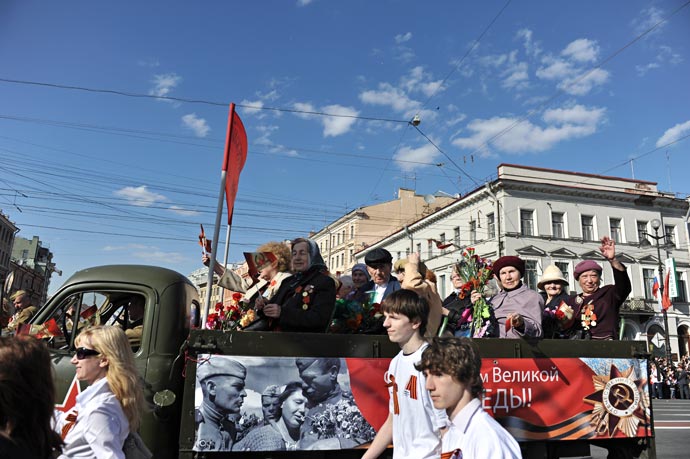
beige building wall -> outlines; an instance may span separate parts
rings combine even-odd
[[[356,262],[354,254],[405,226],[435,212],[453,202],[454,198],[444,197],[434,197],[430,200],[429,195],[418,195],[412,190],[400,188],[397,199],[378,204],[359,208],[354,210],[310,236],[318,245],[322,255],[332,273],[348,273]]]

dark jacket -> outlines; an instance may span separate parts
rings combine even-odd
[[[281,305],[281,311],[279,319],[273,328],[278,327],[281,331],[296,332],[316,332],[321,333],[325,332],[331,320],[336,300],[336,291],[334,279],[323,273],[321,267],[315,266],[303,273],[294,275],[283,281],[278,291],[269,302]]]
[[[443,305],[448,311],[448,319],[447,330],[454,335],[457,330],[461,329],[467,331],[461,335],[464,336],[470,336],[471,321],[466,322],[463,324],[459,324],[463,311],[468,308],[472,308],[472,305],[469,294],[461,299],[455,291],[443,300]]]
[[[631,284],[626,270],[621,271],[612,268],[614,279],[614,284],[601,287],[591,294],[586,296],[582,293],[576,296],[570,298],[567,302],[572,307],[575,312],[575,327],[579,326],[584,337],[591,337],[591,339],[606,340],[613,340],[618,339],[617,333],[620,307],[631,292]],[[594,312],[597,318],[597,325],[587,330],[582,329],[581,320],[581,316],[583,307],[591,303],[594,307]]]
[[[564,290],[560,294],[553,298],[547,304],[547,296],[545,292],[540,292],[545,304],[544,309],[544,314],[542,319],[543,337],[549,339],[558,339],[569,338],[570,336],[567,330],[562,330],[554,316],[555,311],[556,311],[563,300],[567,304],[571,296],[571,295]]]
[[[401,289],[401,286],[399,282],[395,277],[391,275],[382,299],[384,299],[389,295],[394,292]],[[366,297],[366,292],[375,290],[375,284],[373,280],[371,280],[365,284],[357,290],[355,297],[360,301]]]

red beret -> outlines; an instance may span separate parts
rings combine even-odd
[[[593,270],[598,272],[600,276],[602,273],[602,268],[599,264],[592,260],[584,260],[579,263],[575,266],[574,273],[575,280],[578,280],[581,274],[587,271]]]
[[[521,278],[524,274],[525,268],[525,262],[520,258],[516,256],[503,256],[496,261],[493,265],[493,273],[498,277],[501,269],[510,266],[515,268],[520,272]]]

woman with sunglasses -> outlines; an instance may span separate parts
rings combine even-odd
[[[78,380],[87,382],[90,386],[77,396],[75,408],[61,415],[55,428],[62,435],[65,445],[60,459],[104,457],[124,458],[123,445],[130,432],[136,432],[139,426],[141,414],[144,408],[143,390],[138,373],[135,367],[133,353],[124,331],[118,327],[108,326],[98,326],[84,329],[74,341],[77,348],[71,362],[76,368],[76,376]]]

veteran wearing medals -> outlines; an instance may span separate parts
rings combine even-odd
[[[631,292],[631,284],[624,265],[616,259],[615,242],[607,236],[601,239],[600,253],[608,260],[613,272],[614,284],[601,287],[602,266],[592,260],[586,260],[577,264],[574,270],[574,276],[581,288],[582,292],[567,301],[575,312],[575,327],[579,329],[581,337],[597,340],[612,340],[617,339],[617,331],[620,307]]]
[[[282,282],[280,288],[268,303],[261,297],[257,299],[255,305],[258,309],[262,309],[264,314],[271,322],[270,326],[272,330],[295,332],[314,332],[321,333],[325,332],[330,322],[336,299],[336,287],[334,279],[327,274],[327,268],[316,243],[308,239],[298,238],[291,242],[292,252],[292,267],[294,274]]]
[[[202,404],[196,412],[197,432],[194,450],[199,451],[230,451],[236,439],[236,431],[235,418],[239,417],[241,407],[246,396],[245,388],[246,368],[238,361],[223,357],[211,356],[206,360],[200,362],[197,369],[197,380],[201,387],[203,398]]]

